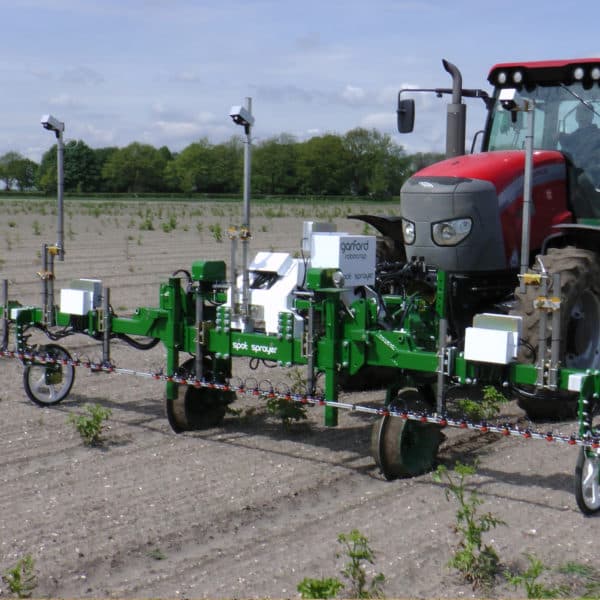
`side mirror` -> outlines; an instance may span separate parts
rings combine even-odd
[[[397,119],[397,125],[399,133],[409,133],[413,131],[415,114],[415,103],[413,99],[398,100]]]

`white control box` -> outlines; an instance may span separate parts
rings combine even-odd
[[[568,380],[568,390],[574,392],[580,392],[583,382],[584,377],[585,378],[586,374],[582,373],[575,373],[569,375]]]
[[[470,361],[508,365],[516,355],[517,349],[513,332],[500,330],[477,327],[467,327],[465,333],[464,358]]]
[[[374,285],[375,281],[376,251],[376,236],[354,235],[346,233],[313,233],[311,239],[311,268],[332,268],[339,269],[343,273],[346,287],[354,287],[364,285]]]
[[[332,223],[309,221],[304,221],[303,224],[302,250],[305,257],[310,256],[311,248],[311,241],[312,237],[315,233],[326,232],[333,232],[337,231],[336,225]]]
[[[81,279],[73,280],[70,285],[71,289],[78,289],[92,292],[93,308],[99,308],[101,304],[102,290],[102,281],[98,279],[82,278]]]
[[[78,315],[82,316],[87,315],[89,311],[93,309],[93,292],[86,290],[63,288],[60,293],[60,312],[65,314]]]

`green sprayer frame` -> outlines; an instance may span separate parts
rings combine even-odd
[[[26,331],[31,328],[60,331],[65,335],[83,334],[102,342],[102,362],[96,365],[84,364],[97,371],[118,371],[111,361],[111,339],[127,336],[138,336],[162,343],[166,351],[166,364],[163,372],[152,375],[165,382],[167,402],[176,400],[181,385],[219,392],[241,391],[231,387],[233,357],[245,357],[273,361],[282,366],[303,365],[306,369],[306,393],[292,397],[280,391],[262,390],[265,394],[277,393],[291,400],[323,404],[325,426],[337,426],[339,408],[357,408],[338,402],[339,377],[356,374],[366,367],[380,367],[393,374],[392,390],[426,381],[438,390],[435,407],[429,414],[395,409],[390,392],[384,409],[364,409],[388,417],[397,417],[438,426],[455,425],[531,437],[533,432],[450,419],[446,416],[445,393],[448,386],[491,385],[499,387],[522,386],[574,393],[574,381],[579,389],[578,435],[559,440],[578,445],[593,460],[597,460],[599,443],[592,421],[590,406],[600,395],[600,371],[575,371],[540,358],[537,364],[521,364],[515,361],[498,365],[467,360],[457,348],[445,346],[446,310],[448,305],[447,274],[439,270],[435,275],[435,294],[407,311],[405,296],[358,297],[349,307],[342,300],[343,289],[334,285],[334,269],[308,269],[304,288],[295,293],[293,313],[303,318],[304,333],[295,337],[292,312],[280,312],[277,333],[244,332],[232,327],[232,308],[227,303],[227,275],[224,261],[195,261],[186,277],[172,277],[160,285],[158,307],[141,307],[128,317],[114,315],[110,305],[110,289],[102,290],[102,305],[81,316],[60,312],[56,306],[40,307],[24,306],[8,297],[8,284],[4,282],[4,299],[0,311],[2,326],[0,356],[20,359],[26,366],[45,365],[50,379],[64,367],[81,366],[81,362],[28,347]],[[560,301],[540,295],[536,306],[548,315],[560,311]],[[195,368],[182,373],[180,359],[182,353],[190,354]],[[397,326],[382,327],[379,316],[382,306]],[[323,376],[323,394],[317,394],[315,383],[317,373]],[[525,283],[540,285],[540,276]],[[12,351],[9,337],[12,331],[15,338]],[[558,439],[547,433],[536,437]]]

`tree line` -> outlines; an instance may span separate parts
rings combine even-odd
[[[288,133],[253,143],[252,156],[251,184],[253,193],[269,195],[350,195],[380,197],[397,195],[404,180],[414,171],[441,158],[439,154],[422,153],[409,155],[387,135],[372,129],[356,128],[343,135],[327,134],[299,142]],[[134,142],[125,147],[90,148],[83,140],[66,141],[64,151],[64,191],[76,193],[173,193],[239,194],[242,188],[244,139],[232,136],[227,142],[215,144],[204,138],[189,145],[180,152],[174,154],[165,146],[156,148],[151,145]],[[57,192],[57,147],[55,143],[43,156],[39,164],[12,151],[0,156],[0,179],[5,190],[38,191],[50,194]]]

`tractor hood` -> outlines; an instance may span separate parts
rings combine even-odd
[[[521,234],[521,213],[525,159],[525,153],[520,151],[498,151],[451,158],[422,169],[407,180],[401,189],[401,217],[411,224],[414,234],[404,241],[407,258],[424,258],[429,265],[449,271],[493,271],[517,266]],[[532,220],[531,248],[536,249],[550,232],[557,214],[567,215],[565,186],[566,170],[563,155],[554,151],[536,151],[533,160],[534,216]]]
[[[475,179],[490,182],[494,187],[503,207],[523,196],[523,177],[525,165],[525,153],[521,151],[510,151],[496,151],[450,158],[434,164],[423,169],[414,174],[411,178],[427,179],[439,177],[451,177],[461,179]],[[565,168],[564,157],[559,151],[535,151],[533,156],[534,174],[534,186],[549,177],[554,178],[558,175],[564,178]]]

